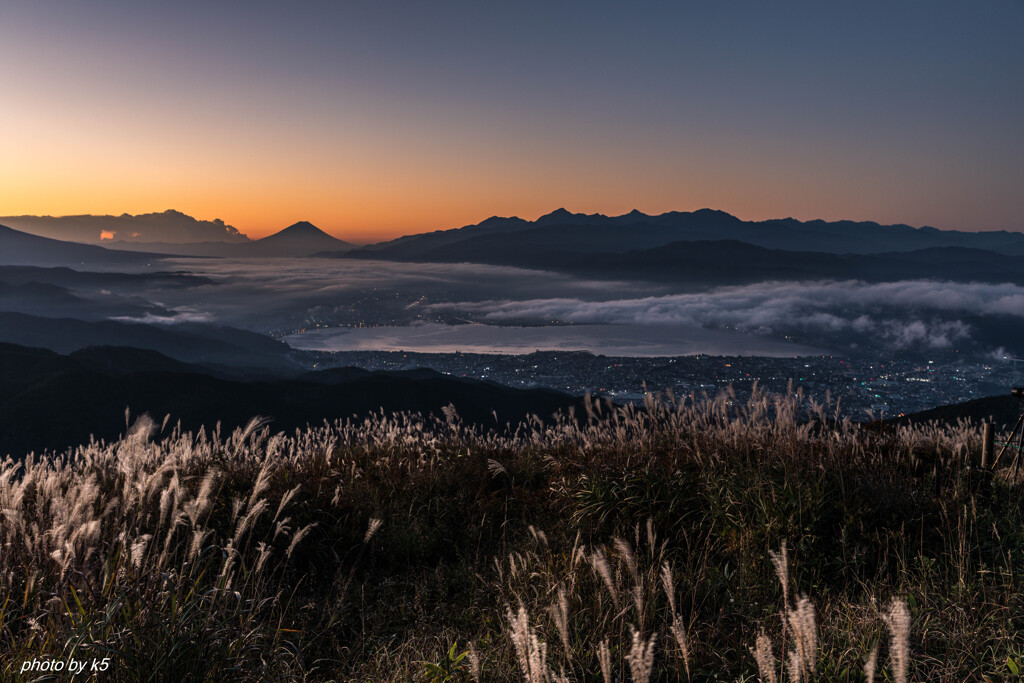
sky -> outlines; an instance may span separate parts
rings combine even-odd
[[[220,218],[254,238],[306,219],[344,240],[367,241],[473,223],[495,214],[535,218],[556,208],[610,214],[715,208],[752,220],[782,217],[867,220],[961,229],[1024,229],[1024,0],[984,2],[604,2],[295,2],[83,2],[6,0],[0,13],[0,216],[144,213],[174,208],[201,219]]]

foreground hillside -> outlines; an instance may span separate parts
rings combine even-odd
[[[253,680],[720,681],[1007,680],[1024,668],[1024,596],[1019,581],[1024,550],[1024,487],[1018,475],[972,471],[979,435],[969,427],[865,427],[833,420],[820,408],[816,428],[795,414],[800,399],[757,395],[731,418],[727,394],[712,402],[648,405],[645,413],[594,402],[580,421],[529,421],[501,435],[469,428],[451,411],[440,421],[393,414],[278,436],[257,421],[232,434],[185,434],[142,420],[118,443],[80,448],[57,458],[0,464],[0,663],[6,677],[35,680],[45,663],[110,659],[103,680]]]

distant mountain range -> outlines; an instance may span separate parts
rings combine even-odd
[[[698,282],[716,276],[706,284],[745,282],[768,278],[826,278],[903,279],[949,273],[956,279],[1019,279],[1019,270],[1012,257],[1024,256],[1024,233],[1005,231],[970,232],[867,222],[782,219],[746,222],[725,212],[708,209],[650,215],[635,210],[622,216],[586,215],[560,209],[534,220],[493,217],[474,225],[404,237],[358,248],[303,220],[263,239],[251,240],[221,221],[200,221],[175,211],[135,216],[10,217],[0,233],[0,264],[69,265],[136,262],[165,255],[217,257],[335,257],[425,262],[469,262],[668,281]],[[62,237],[62,242],[43,242],[43,235]],[[988,253],[999,255],[990,263]],[[136,258],[126,252],[143,252]]]
[[[164,257],[166,255],[150,252],[124,252],[87,244],[52,239],[19,231],[0,224],[0,265],[65,266],[106,266],[139,266]]]
[[[406,411],[442,416],[442,409],[450,403],[466,423],[498,427],[533,414],[546,418],[573,405],[583,414],[580,400],[551,390],[519,390],[481,381],[451,378],[432,371],[386,373],[355,370],[304,374],[302,378],[265,381],[234,381],[211,374],[207,368],[182,363],[152,351],[117,347],[89,348],[63,356],[47,350],[0,343],[0,457],[85,444],[93,437],[110,441],[126,432],[125,409],[135,416],[148,412],[158,424],[169,414],[171,428],[180,420],[185,429],[194,431],[203,426],[212,431],[219,423],[225,432],[246,424],[255,415],[270,417],[272,431],[287,431],[354,416],[360,418],[382,409],[387,413]]]
[[[0,223],[21,231],[55,239],[98,245],[111,245],[117,243],[155,243],[178,244],[202,242],[246,243],[249,239],[235,228],[218,219],[211,221],[199,220],[175,210],[137,215],[124,214],[117,216],[107,215],[43,216],[18,216],[0,217]]]
[[[407,236],[355,250],[349,256],[395,260],[426,261],[442,258],[457,245],[462,254],[475,256],[494,255],[510,248],[518,253],[530,249],[577,253],[617,253],[654,248],[676,242],[732,240],[769,249],[851,254],[912,251],[937,247],[962,247],[1024,255],[1024,233],[1003,231],[976,232],[944,231],[933,228],[846,221],[829,222],[818,220],[804,222],[791,218],[761,221],[744,221],[725,212],[707,209],[690,212],[671,212],[653,216],[636,211],[620,216],[574,214],[562,208],[531,222],[518,218],[492,217],[478,224],[455,229]]]
[[[112,249],[127,251],[145,251],[185,256],[240,258],[305,257],[318,252],[345,253],[355,246],[329,235],[310,223],[301,221],[269,236],[256,240],[247,240],[243,242],[200,242],[178,243],[156,242],[111,242],[106,244]]]
[[[767,280],[857,279],[876,282],[935,277],[944,280],[1024,283],[1024,234],[1004,231],[974,233],[871,223],[782,220],[747,222],[720,211],[706,210],[649,216],[636,211],[617,217],[576,214],[561,209],[531,222],[516,218],[492,218],[473,226],[406,237],[341,253],[321,252],[318,256],[424,262],[458,263],[466,262],[562,271],[586,276],[706,285],[743,284]]]
[[[561,208],[534,221],[496,217],[462,228],[408,236],[360,248],[329,235],[305,220],[259,240],[184,243],[112,242],[103,246],[56,240],[0,226],[0,265],[19,265],[89,267],[148,266],[168,256],[237,257],[323,257],[447,263],[475,263],[557,271],[590,278],[641,280],[694,287],[747,284],[768,280],[793,281],[854,279],[872,282],[920,279],[1024,284],[1024,234],[1006,231],[970,232],[848,221],[831,222],[788,219],[752,222],[710,209],[650,216],[636,211],[620,216],[573,214]],[[0,289],[0,303],[23,296],[26,302],[4,308],[29,313],[45,304],[54,306],[52,314],[69,313],[80,305],[63,292],[33,286],[20,290]],[[190,226],[199,222],[175,211],[154,215]],[[128,222],[146,217],[118,217]],[[216,225],[225,234],[230,226]],[[134,308],[120,315],[136,315]]]
[[[167,255],[213,257],[301,257],[320,251],[344,252],[354,245],[333,237],[306,221],[298,222],[270,236],[257,240],[251,240],[235,228],[219,220],[201,221],[177,211],[170,210],[161,213],[113,216],[94,216],[90,215],[58,217],[22,216],[0,218],[0,223],[15,231],[42,238],[95,246],[118,252],[142,252]],[[0,260],[0,263],[44,263],[38,260],[22,259],[18,261]],[[51,259],[45,263],[71,263],[67,258]],[[0,234],[0,248],[5,245]]]
[[[350,243],[334,238],[308,222],[299,222],[265,238],[232,242],[167,243],[104,241],[101,245],[44,237],[0,224],[0,266],[44,266],[90,267],[137,266],[168,258],[185,256],[253,258],[274,257],[301,257],[328,250],[334,253],[342,253],[354,247]]]
[[[293,257],[306,257],[318,252],[345,253],[355,246],[330,235],[308,222],[300,221],[278,232],[257,240],[250,240],[239,243],[211,242],[177,243],[111,243],[110,247],[129,251],[142,250],[171,253],[188,256],[242,258]]]

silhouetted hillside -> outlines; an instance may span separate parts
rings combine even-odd
[[[893,419],[888,422],[896,424],[922,424],[930,422],[937,422],[945,424],[955,424],[958,420],[965,419],[978,424],[984,421],[992,421],[998,431],[1010,430],[1024,409],[1024,403],[1006,393],[1007,395],[985,397],[954,405],[942,406]]]
[[[145,289],[169,290],[192,287],[212,282],[207,278],[187,274],[163,272],[135,274],[76,271],[69,268],[49,268],[26,266],[0,266],[0,312],[19,313],[46,318],[72,318],[89,321],[123,318],[145,319],[148,315],[173,320],[176,313],[139,295],[139,291]]]
[[[47,266],[59,266],[134,265],[143,264],[164,257],[160,254],[141,252],[123,252],[92,245],[56,240],[19,231],[0,224],[0,265]]]
[[[440,415],[444,406],[454,405],[460,417],[468,423],[493,426],[534,414],[545,417],[578,403],[578,399],[549,390],[519,390],[471,380],[450,378],[428,370],[415,373],[353,373],[348,379],[333,371],[320,382],[314,372],[299,380],[244,382],[225,380],[151,352],[134,349],[89,349],[66,357],[42,349],[0,344],[0,455],[21,455],[32,450],[63,448],[96,439],[114,439],[125,432],[125,407],[133,414],[149,413],[158,423],[166,414],[189,430],[214,428],[219,421],[226,431],[245,424],[255,415],[271,417],[274,431],[288,431],[333,420],[382,410],[386,413],[409,411]]]
[[[770,249],[852,254],[913,251],[938,247],[960,247],[998,251],[1016,255],[1024,254],[1024,234],[1005,231],[974,232],[939,230],[929,227],[915,228],[905,225],[882,225],[872,222],[835,221],[800,221],[792,218],[762,221],[743,221],[725,212],[706,209],[693,212],[671,212],[655,216],[636,211],[620,216],[572,214],[562,208],[532,222],[517,218],[492,217],[478,224],[455,229],[409,236],[352,251],[352,257],[423,261],[431,260],[459,243],[480,238],[487,238],[465,248],[468,253],[512,248],[514,252],[527,248],[571,253],[622,252],[646,249],[675,242],[734,240]]]
[[[917,279],[936,279],[969,282],[1003,282],[1024,283],[1024,263],[1020,258],[977,249],[954,247],[937,247],[909,252],[889,252],[865,255],[767,249],[735,241],[676,242],[656,248],[619,254],[602,254],[568,260],[564,268],[573,272],[676,282],[685,281],[706,284],[741,284],[769,280],[821,280],[854,279],[872,282]]]
[[[450,263],[466,262],[562,271],[581,275],[708,285],[744,284],[767,280],[815,280],[856,279],[868,281],[893,281],[926,278],[972,282],[1003,282],[1024,283],[1024,262],[1018,257],[965,247],[933,247],[916,251],[869,254],[840,254],[802,250],[771,249],[737,240],[679,241],[658,245],[662,229],[630,232],[629,241],[643,248],[620,252],[605,249],[616,245],[621,228],[611,227],[568,226],[551,232],[546,228],[533,228],[512,232],[493,232],[477,235],[398,260]],[[397,252],[352,251],[359,258]]]
[[[134,289],[144,287],[170,289],[212,284],[214,282],[209,278],[186,272],[161,271],[137,273],[104,272],[77,270],[66,267],[8,266],[0,265],[0,281],[10,284],[45,283],[73,289],[87,289],[105,287],[122,287]]]
[[[15,285],[0,281],[0,311],[33,315],[44,317],[73,317],[85,320],[102,320],[109,317],[127,316],[140,318],[148,314],[158,316],[172,316],[171,312],[164,308],[147,302],[136,297],[128,298],[108,293],[102,296],[84,295],[73,293],[67,289],[57,285],[31,282]]]
[[[163,212],[136,215],[124,214],[119,216],[107,215],[41,216],[13,216],[0,218],[0,222],[22,231],[54,239],[93,244],[165,243],[170,245],[197,242],[218,242],[245,243],[249,239],[234,227],[226,224],[220,218],[209,221],[199,220],[175,210],[168,210]]]
[[[198,364],[218,364],[239,368],[260,368],[266,371],[293,371],[297,368],[289,360],[290,349],[284,344],[264,335],[233,328],[199,323],[180,323],[173,325],[157,325],[112,321],[85,321],[67,318],[47,318],[16,313],[0,313],[0,342],[43,348],[62,353],[67,353],[92,346],[129,346],[153,350],[182,362]]]

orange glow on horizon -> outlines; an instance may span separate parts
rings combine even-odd
[[[175,209],[201,220],[219,218],[255,239],[305,219],[341,239],[361,244],[476,223],[494,215],[532,219],[561,207],[574,212],[620,215],[635,209],[651,214],[713,208],[750,220],[777,218],[866,220],[971,230],[1023,228],[1007,222],[1005,202],[987,201],[1015,190],[1010,176],[989,182],[966,203],[957,176],[929,174],[928,159],[891,160],[885,165],[839,140],[827,148],[810,140],[781,147],[738,138],[730,143],[743,151],[725,155],[721,142],[692,138],[686,130],[674,131],[661,141],[601,133],[575,140],[563,129],[511,141],[486,132],[461,129],[454,124],[429,138],[400,122],[358,120],[351,129],[308,129],[293,125],[240,126],[229,112],[213,111],[207,119],[170,120],[159,110],[117,116],[98,99],[72,120],[61,114],[43,116],[25,100],[13,100],[1,111],[0,144],[5,159],[0,168],[0,216],[147,213]],[[825,167],[821,160],[828,153],[844,162]],[[380,131],[370,137],[362,133],[379,123]],[[56,101],[50,110],[63,112]]]
[[[696,138],[683,128],[649,140],[601,130],[585,135],[556,127],[512,141],[490,131],[468,130],[451,121],[428,137],[405,122],[359,118],[349,127],[304,127],[289,121],[238,125],[237,112],[214,110],[205,118],[179,120],[158,109],[119,114],[97,97],[70,118],[58,100],[45,109],[26,99],[11,100],[0,113],[0,147],[5,153],[0,170],[0,216],[147,213],[175,209],[201,220],[221,219],[254,239],[306,219],[339,239],[369,244],[403,235],[464,226],[497,215],[532,219],[561,207],[574,212],[620,215],[635,209],[651,214],[713,208],[750,220],[777,218],[866,220],[961,229],[1021,229],[1024,225],[1007,223],[1007,204],[995,200],[1016,191],[1010,176],[987,182],[967,202],[958,177],[932,172],[945,167],[928,159],[885,160],[866,155],[849,142],[768,144],[735,136],[728,151],[720,140]],[[821,158],[843,160],[825,167]]]
[[[792,216],[801,220],[861,220],[885,223],[905,223],[919,227],[911,219],[891,218],[829,211],[826,205],[820,211],[802,215],[772,209],[759,203],[733,201],[732,205],[697,200],[667,204],[663,203],[589,202],[558,201],[553,197],[513,206],[512,202],[496,202],[494,209],[481,206],[436,205],[425,211],[414,205],[395,207],[386,212],[373,204],[359,207],[349,205],[343,210],[331,207],[293,208],[290,203],[277,207],[252,206],[229,207],[206,202],[183,202],[141,203],[137,206],[115,206],[88,202],[44,205],[0,202],[0,215],[14,216],[27,215],[49,216],[145,214],[174,209],[199,220],[221,219],[252,239],[260,239],[301,220],[308,221],[337,238],[357,244],[370,244],[408,235],[455,228],[478,223],[492,216],[519,217],[531,221],[558,208],[565,208],[574,213],[622,215],[634,209],[652,215],[673,211],[694,211],[705,208],[725,211],[743,220],[755,221]],[[116,240],[116,232],[103,230],[100,240]],[[955,226],[939,226],[948,229],[964,229]]]

